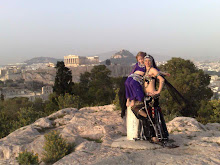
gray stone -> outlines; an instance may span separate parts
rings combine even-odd
[[[122,137],[116,140],[112,143],[111,147],[116,147],[126,149],[144,150],[152,150],[160,148],[162,148],[162,146],[155,144],[149,143],[151,142],[138,140],[137,141],[133,140],[127,140],[127,137]]]
[[[53,127],[52,123],[49,119],[45,118],[41,118],[39,119],[33,123],[33,126],[36,126],[42,128],[49,128]]]
[[[19,152],[23,152],[27,147],[27,144],[31,142],[37,137],[41,134],[35,129],[31,126],[25,126],[13,132],[6,137],[1,139],[0,140],[0,160],[3,159],[8,159],[13,158],[17,156]]]
[[[42,155],[44,142],[44,134],[53,130],[58,130],[67,141],[76,144],[75,151],[64,157],[55,163],[55,165],[60,164],[101,164],[136,164],[172,164],[199,164],[209,164],[213,165],[220,164],[219,146],[220,142],[220,134],[219,123],[212,123],[204,126],[192,118],[182,117],[176,118],[168,123],[167,126],[170,133],[169,138],[173,145],[178,145],[179,147],[171,149],[167,147],[163,148],[160,145],[152,144],[147,141],[134,141],[126,139],[126,121],[120,117],[120,111],[114,111],[114,105],[105,105],[107,106],[88,107],[78,110],[74,108],[69,108],[63,109],[47,117],[40,119],[31,125],[20,128],[4,138],[0,139],[0,164],[16,164],[15,158],[19,152],[23,151],[26,149],[29,151],[33,150],[41,159]],[[53,124],[51,128],[50,122]]]
[[[53,120],[58,118],[62,118],[66,115],[71,115],[72,114],[73,115],[79,110],[75,108],[66,108],[61,110],[60,110],[48,116],[48,120],[49,119]]]

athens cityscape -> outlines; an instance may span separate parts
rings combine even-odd
[[[54,83],[55,75],[56,72],[54,66],[55,68],[56,63],[45,58],[48,61],[37,62],[37,60],[31,64],[23,63],[18,63],[5,65],[0,68],[0,80],[1,88],[0,92],[5,98],[22,97],[27,97],[32,101],[36,98],[41,98],[45,100],[48,99],[48,95],[52,93],[52,87]],[[80,74],[88,70],[84,70],[81,68],[86,68],[101,64],[106,61],[101,61],[98,56],[93,56],[89,57],[74,55],[67,55],[62,59],[67,67],[73,70],[72,74],[73,78],[73,81],[78,82]],[[193,61],[193,62],[198,69],[201,69],[210,75],[211,79],[209,87],[211,88],[214,93],[214,97],[220,98],[220,61]],[[21,86],[15,86],[14,88],[12,84],[17,84],[16,82],[30,82],[35,81],[43,84],[41,91],[40,88],[35,91],[26,89]],[[124,67],[126,71],[122,74],[117,76],[128,76],[134,63],[130,65],[120,64],[121,63],[114,64],[110,64]],[[124,50],[119,51],[119,55],[114,54],[108,58],[119,59],[123,58],[123,57]],[[158,65],[162,65],[166,63],[166,61],[156,61]],[[78,69],[76,68],[81,69],[77,72],[73,71]],[[3,84],[11,84],[5,87]]]

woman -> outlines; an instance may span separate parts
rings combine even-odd
[[[132,107],[131,108],[134,113],[138,119],[140,119],[141,124],[142,126],[141,130],[144,130],[144,134],[143,132],[140,133],[140,137],[142,139],[148,140],[152,140],[153,142],[164,141],[168,140],[168,136],[169,136],[166,126],[159,104],[159,96],[165,83],[168,90],[172,97],[174,97],[176,101],[180,104],[185,101],[181,94],[162,76],[165,75],[169,75],[168,73],[164,73],[160,71],[157,67],[153,57],[150,55],[146,55],[144,58],[144,63],[146,67],[146,72],[144,76],[144,89],[145,97],[144,102],[138,101],[136,101],[134,106]],[[121,116],[123,117],[125,113],[125,106],[124,105],[124,109],[122,106],[122,111]],[[159,86],[157,90],[156,88],[156,83],[159,79]],[[141,137],[143,134],[145,136]]]
[[[148,120],[148,126],[145,125],[145,128],[150,126],[151,124],[151,128],[145,129],[148,130],[148,137],[145,138],[152,138],[150,139],[154,142],[158,142],[159,141],[158,136],[161,140],[168,139],[168,133],[164,119],[159,106],[159,97],[160,93],[162,90],[165,80],[161,75],[160,71],[158,69],[152,56],[148,55],[147,54],[144,58],[144,63],[146,67],[146,72],[144,76],[145,84],[144,82],[145,101],[145,109],[142,109],[144,108],[138,110],[138,114],[142,116]],[[156,80],[159,80],[159,86],[157,90],[156,89]],[[159,124],[158,122],[162,123],[161,125],[157,125]],[[136,108],[136,112],[137,114],[137,110]],[[146,125],[146,120],[145,123]]]

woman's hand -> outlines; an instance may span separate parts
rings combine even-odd
[[[157,95],[161,93],[158,91],[153,91],[151,94],[151,96]]]

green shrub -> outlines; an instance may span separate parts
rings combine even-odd
[[[65,139],[63,139],[59,132],[55,131],[51,131],[51,132],[45,135],[44,134],[45,139],[45,143],[43,148],[44,148],[45,151],[43,153],[43,158],[42,160],[46,163],[53,163],[64,157],[66,155],[70,153],[71,151],[71,145],[67,143]]]
[[[201,103],[201,107],[198,112],[197,120],[202,123],[204,124],[209,123],[220,123],[220,100],[212,100],[210,101],[202,101]]]
[[[34,165],[32,164],[36,165],[39,165],[39,162],[38,155],[33,153],[34,152],[29,152],[25,150],[24,152],[19,153],[19,156],[15,159],[18,161],[19,165]]]
[[[115,91],[116,95],[114,101],[113,99],[113,103],[116,107],[115,108],[115,110],[120,110],[121,109],[120,105],[119,96],[118,94],[120,89],[118,87]]]
[[[60,95],[56,101],[57,101],[59,108],[60,109],[72,107],[73,108],[80,108],[80,100],[79,96],[71,95],[68,93],[67,92],[64,96]]]

